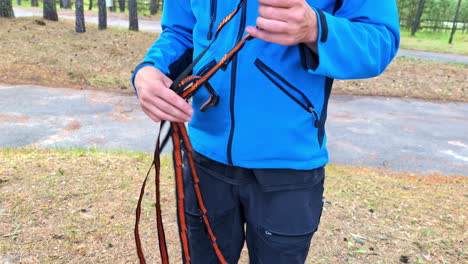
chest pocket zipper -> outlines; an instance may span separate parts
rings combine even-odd
[[[208,40],[211,40],[213,36],[212,30],[216,19],[217,11],[217,0],[210,0],[210,23],[208,32],[207,37]]]
[[[314,115],[314,126],[318,129],[320,124],[318,116],[314,106],[304,93],[295,87],[286,80],[279,74],[273,70],[260,60],[256,59],[254,63],[257,68],[276,86],[284,93],[306,111]]]

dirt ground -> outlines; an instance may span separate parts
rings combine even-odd
[[[113,28],[101,31],[94,27],[88,26],[85,34],[74,33],[74,22],[66,20],[55,22],[34,18],[17,18],[15,19],[0,19],[1,26],[0,31],[0,47],[7,52],[0,53],[0,82],[11,84],[35,84],[47,86],[66,87],[84,89],[95,89],[119,91],[124,90],[134,91],[130,87],[130,78],[133,69],[143,57],[147,48],[151,46],[157,38],[157,34],[129,31],[125,29]]]
[[[111,12],[107,11],[107,18],[109,19],[113,19],[128,20],[129,15],[127,14],[129,13],[120,13],[117,7],[117,12]],[[151,15],[149,15],[139,14],[138,18],[140,19],[138,20],[160,20],[161,18],[161,14]],[[19,8],[22,10],[35,13],[41,13],[43,12],[42,8],[34,7],[30,7],[20,6],[22,7],[15,6],[15,8]],[[60,17],[60,15],[75,16],[75,10],[71,9],[57,9],[57,12]],[[86,18],[87,17],[98,17],[98,12],[96,11],[90,11],[85,7],[84,13]]]
[[[134,212],[140,185],[150,163],[150,154],[72,150],[22,150],[2,149],[0,153],[0,244],[0,262],[27,263],[138,263],[133,238]],[[468,259],[466,243],[467,234],[466,203],[468,186],[466,177],[425,176],[363,168],[329,165],[327,171],[325,198],[326,202],[320,227],[313,240],[307,263],[466,263]],[[180,258],[180,249],[174,210],[174,190],[171,161],[166,155],[162,164],[162,198],[166,231],[171,259],[177,263]],[[149,263],[160,263],[156,240],[154,208],[154,189],[150,181],[143,206],[142,235],[145,250]],[[241,264],[248,264],[244,248]]]
[[[114,28],[103,31],[98,30],[93,27],[88,27],[88,32],[83,34],[75,34],[73,21],[50,22],[35,18],[24,18],[10,19],[0,18],[1,27],[0,32],[0,45],[5,52],[0,52],[0,82],[7,84],[35,84],[47,86],[120,91],[127,93],[134,93],[129,81],[133,69],[143,58],[147,50],[157,38],[157,34],[142,32],[131,32],[127,30]],[[397,96],[435,100],[468,101],[468,65],[454,64],[399,57],[393,61],[384,74],[375,78],[363,80],[336,81],[334,92],[340,94]]]

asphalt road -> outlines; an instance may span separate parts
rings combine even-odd
[[[377,97],[358,97],[333,95],[331,99],[327,126],[330,161],[337,164],[379,167],[416,173],[435,173],[468,175],[468,103],[438,103],[409,99]],[[11,87],[0,87],[0,148],[36,148],[77,147],[81,148],[98,147],[104,149],[115,149],[145,151],[152,151],[158,126],[145,116],[141,110],[135,97],[112,93],[82,90],[19,86]]]

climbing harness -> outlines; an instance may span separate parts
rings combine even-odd
[[[199,180],[193,159],[193,150],[184,123],[168,122],[162,121],[156,143],[153,162],[144,180],[142,185],[136,210],[135,228],[134,230],[137,252],[140,263],[146,263],[142,248],[139,230],[139,225],[141,214],[141,205],[148,177],[154,165],[155,168],[156,204],[156,211],[158,239],[162,263],[169,264],[169,258],[161,213],[160,190],[160,153],[171,137],[173,144],[173,158],[175,175],[177,206],[177,213],[179,233],[182,249],[182,253],[183,263],[187,264],[191,263],[187,233],[187,226],[185,217],[184,198],[183,163],[182,152],[185,152],[187,159],[199,208],[202,214],[202,219],[216,255],[221,264],[228,264],[220,249],[210,224],[207,214],[207,210],[204,203],[199,184]],[[210,96],[208,100],[200,107],[200,111],[205,111],[212,107],[217,105],[219,98],[214,89],[209,85],[208,80],[220,69],[226,66],[231,60],[242,48],[247,41],[254,38],[248,34],[239,41],[219,62],[209,69],[204,74],[196,75],[191,75],[192,70],[209,49],[216,40],[220,32],[224,27],[238,12],[243,7],[245,8],[247,0],[241,0],[235,10],[225,18],[221,22],[217,28],[214,38],[206,48],[200,54],[174,81],[170,88],[175,91],[178,95],[187,100],[193,96],[202,86],[206,88]],[[169,131],[161,142],[161,135],[165,124],[169,124]]]

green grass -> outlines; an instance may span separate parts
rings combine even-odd
[[[425,31],[420,31],[415,34],[415,36],[411,36],[410,32],[402,29],[401,36],[401,48],[408,49],[430,51],[468,55],[468,33],[463,34],[461,31],[457,31],[454,36],[452,44],[448,44],[450,36],[450,31],[439,32]]]
[[[151,162],[152,154],[146,153],[74,149],[37,150],[0,149],[0,257],[0,264],[5,259],[12,258],[22,263],[137,263],[133,234],[134,212],[141,182]],[[328,165],[324,198],[331,203],[325,204],[320,227],[313,240],[307,263],[366,264],[385,263],[400,263],[400,259],[408,257],[410,263],[467,263],[468,254],[465,243],[467,232],[466,206],[468,185],[467,176],[422,176],[401,172],[384,171],[370,168]],[[180,248],[176,224],[174,182],[172,162],[168,154],[162,157],[161,176],[161,191],[169,253],[174,263],[180,263]],[[154,187],[151,181],[148,186],[142,210],[141,234],[148,263],[160,263],[155,231],[154,210]],[[248,263],[245,250],[239,263],[244,264]]]

